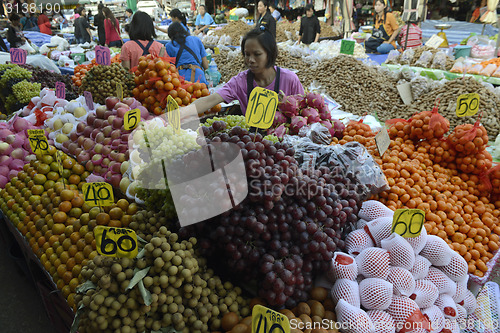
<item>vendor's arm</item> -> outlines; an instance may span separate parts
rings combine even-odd
[[[203,69],[207,70],[209,68],[209,64],[206,56],[202,58],[202,65]]]
[[[398,26],[395,16],[390,13],[387,14],[387,19],[388,23],[394,32],[393,32],[388,41],[384,42],[387,43],[392,43],[396,38],[397,37],[400,30],[399,29],[399,24]],[[407,33],[409,33],[409,27],[407,30]]]
[[[7,39],[8,41],[11,45],[11,47],[15,47],[13,45],[17,43],[22,42],[22,38],[18,37],[15,30],[12,27],[8,29],[7,35]]]
[[[303,31],[303,22],[301,19],[301,23],[299,31],[298,43],[299,45],[302,39]]]
[[[122,60],[121,65],[128,70],[130,69],[130,60]]]
[[[155,26],[155,29],[165,33],[168,33],[168,29],[162,28],[158,26]]]
[[[316,18],[316,22],[315,23],[316,27],[315,28],[316,34],[314,42],[318,42],[320,37],[321,31],[321,27],[319,21],[320,20]]]
[[[120,54],[121,65],[128,70],[130,69],[131,65],[131,61],[129,45],[131,45],[129,43],[125,43],[122,47]]]
[[[217,93],[198,99],[192,103],[187,107],[181,109],[181,119],[184,119],[203,115],[203,113],[220,103],[224,102],[223,98]],[[194,105],[196,111],[196,115],[192,107]]]

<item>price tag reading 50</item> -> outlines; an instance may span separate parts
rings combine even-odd
[[[288,317],[282,314],[260,305],[255,305],[252,311],[252,333],[291,333],[290,323]]]
[[[246,122],[251,126],[263,129],[268,129],[272,124],[274,120],[275,115],[278,104],[278,95],[276,92],[265,89],[260,87],[255,87],[252,91],[250,95],[249,102],[246,113]]]
[[[127,112],[124,117],[124,126],[125,130],[132,130],[136,128],[140,121],[140,110],[138,109],[134,109]]]
[[[479,94],[475,93],[470,93],[468,94],[463,94],[458,97],[457,102],[456,113],[457,117],[471,116],[475,115],[478,111],[480,102],[480,98]]]
[[[134,230],[123,228],[117,228],[113,227],[97,226],[94,230],[94,234],[96,241],[97,252],[101,255],[113,257],[120,257],[135,258],[138,254],[137,236]]]
[[[425,221],[425,212],[419,209],[399,209],[395,211],[393,221],[392,227],[392,231],[406,238],[411,238],[418,237],[420,234]]]
[[[82,190],[84,195],[84,201],[89,205],[93,207],[98,206],[111,206],[114,202],[114,197],[113,190],[111,185],[105,182],[95,182],[93,183],[87,183],[83,184]]]
[[[169,124],[173,126],[174,132],[176,134],[180,133],[180,112],[179,107],[177,103],[174,98],[170,95],[167,98],[167,120]]]

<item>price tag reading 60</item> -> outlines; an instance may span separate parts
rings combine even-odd
[[[140,120],[140,110],[138,109],[134,109],[127,112],[124,117],[124,126],[125,130],[132,130],[136,128]]]
[[[47,153],[49,145],[48,144],[47,138],[45,136],[45,131],[42,129],[35,129],[31,130],[27,130],[30,146],[33,153],[36,154],[40,153],[43,154]]]
[[[290,333],[291,331],[289,319],[284,315],[260,305],[255,305],[252,311],[252,333]]]
[[[95,182],[93,183],[87,183],[83,184],[82,190],[84,195],[84,200],[88,205],[93,207],[98,206],[111,206],[114,202],[114,197],[113,190],[111,185],[105,182]]]
[[[272,124],[274,120],[275,115],[278,104],[278,95],[276,92],[265,89],[260,87],[255,87],[252,91],[250,95],[249,102],[246,113],[246,122],[251,126],[263,129],[268,129]]]
[[[471,93],[467,94],[463,94],[458,97],[457,102],[456,113],[457,117],[471,116],[475,115],[478,111],[480,102],[480,95],[477,93]]]
[[[117,228],[113,227],[97,226],[94,230],[94,234],[96,241],[97,252],[101,255],[113,257],[120,257],[135,258],[138,254],[137,236],[134,230],[123,228]]]
[[[425,212],[419,209],[399,209],[395,211],[393,221],[392,227],[392,231],[406,238],[411,238],[418,237],[420,234],[425,221]]]
[[[179,107],[177,103],[174,98],[170,95],[167,98],[167,120],[169,124],[173,126],[174,132],[176,134],[180,133],[180,112]]]

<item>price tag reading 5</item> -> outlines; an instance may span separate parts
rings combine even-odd
[[[349,55],[353,55],[354,53],[355,45],[355,41],[347,40],[343,39],[341,42],[341,44],[340,53]]]
[[[83,184],[82,190],[84,195],[84,200],[88,205],[93,207],[98,206],[111,206],[114,202],[114,197],[113,190],[111,185],[105,182],[95,182],[93,183],[87,183]]]
[[[471,116],[475,115],[478,111],[480,102],[480,98],[479,94],[475,93],[471,93],[465,94],[459,96],[457,100],[457,104],[456,113],[457,117]]]
[[[250,95],[249,102],[246,113],[246,122],[251,126],[263,129],[268,129],[272,124],[274,120],[275,115],[278,104],[278,95],[276,92],[265,89],[260,87],[255,87],[252,91]]]
[[[252,333],[290,333],[291,331],[289,319],[284,315],[260,305],[255,305],[252,311]]]
[[[40,153],[43,154],[47,153],[49,145],[48,144],[47,138],[45,136],[45,131],[42,129],[35,129],[31,130],[27,130],[30,145],[31,149],[34,154]]]
[[[132,130],[136,128],[140,121],[140,110],[138,109],[134,109],[127,112],[124,117],[124,126],[125,130]]]
[[[418,237],[420,234],[425,221],[425,212],[419,209],[399,209],[395,211],[393,221],[392,227],[392,231],[406,238],[411,238]]]
[[[179,107],[177,103],[171,95],[169,95],[167,99],[167,119],[168,123],[172,125],[175,133],[177,134],[180,133],[180,112]]]
[[[137,236],[134,230],[123,228],[117,228],[113,227],[97,226],[94,230],[94,234],[96,241],[97,252],[101,255],[113,257],[120,257],[135,258],[138,254]]]

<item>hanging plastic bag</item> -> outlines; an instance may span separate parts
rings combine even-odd
[[[448,58],[446,54],[442,51],[438,51],[434,56],[434,59],[433,57],[431,68],[435,69],[446,70],[447,60]]]

